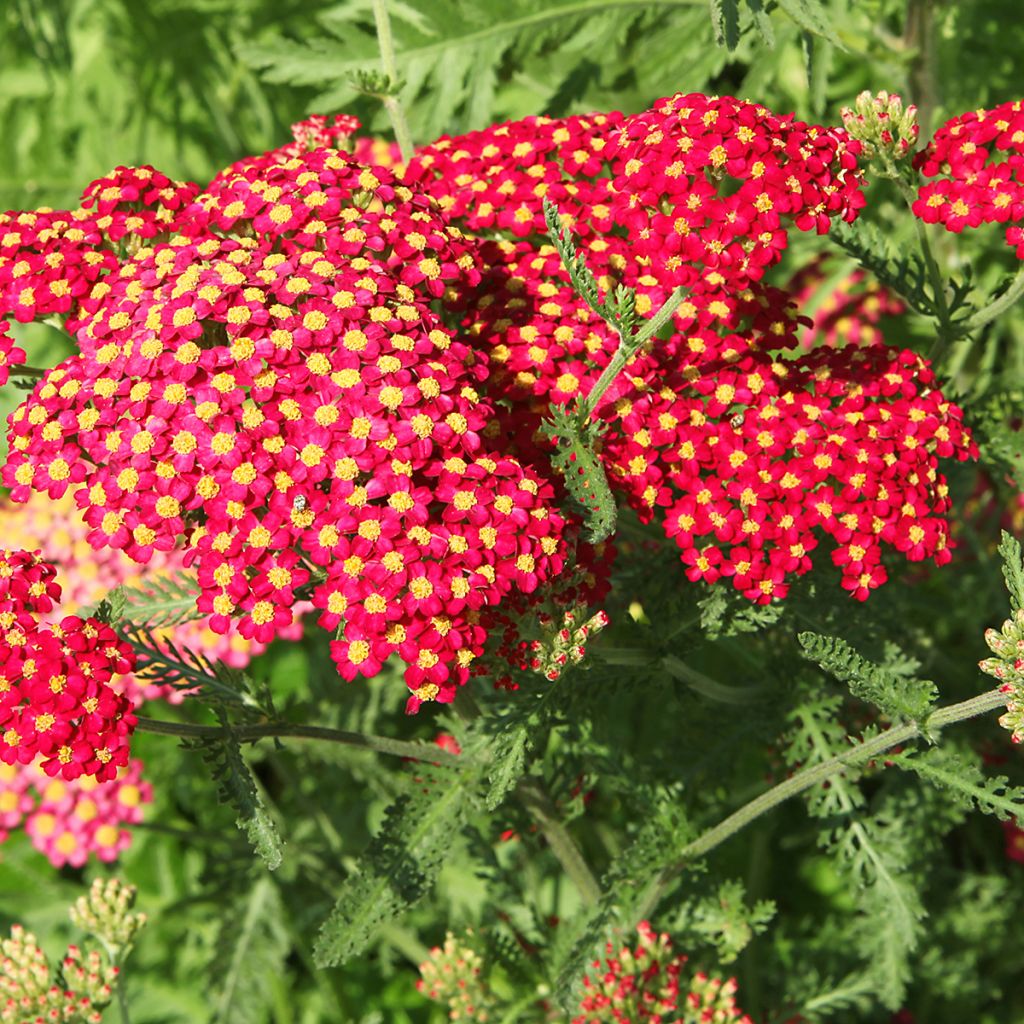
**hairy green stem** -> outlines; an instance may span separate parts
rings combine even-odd
[[[984,714],[1006,704],[1007,694],[1000,689],[995,689],[960,703],[937,710],[924,721],[895,726],[876,736],[855,745],[845,752],[796,773],[749,802],[698,837],[684,848],[677,859],[662,870],[638,905],[634,916],[638,922],[649,917],[674,881],[689,863],[706,854],[761,816],[787,800],[853,765],[863,763],[893,747],[923,737],[927,737],[945,726]]]
[[[560,820],[556,809],[548,794],[538,780],[528,777],[517,786],[516,793],[520,801],[536,821],[549,845],[550,849],[578,890],[585,906],[593,906],[601,896],[601,886],[587,864],[578,845]]]
[[[666,301],[637,334],[628,338],[620,335],[620,343],[612,359],[586,397],[580,403],[578,411],[582,422],[588,421],[600,400],[626,364],[637,352],[644,343],[656,335],[668,321],[687,293],[687,289],[681,286],[675,289]]]
[[[397,88],[399,76],[389,15],[387,9],[387,0],[372,0],[372,4],[383,72],[388,77],[390,88]],[[389,116],[401,154],[402,162],[408,164],[414,153],[412,138],[404,111],[397,97],[391,93],[381,97],[383,105]]]
[[[398,740],[392,738],[316,726],[279,722],[237,725],[228,730],[220,727],[153,719],[139,716],[137,727],[140,731],[192,739],[217,739],[229,734],[241,742],[273,737],[317,740],[342,744],[423,762],[458,766],[467,764],[466,758],[450,754],[431,744]]]
[[[973,333],[997,318],[1016,303],[1024,293],[1024,265],[1018,271],[1006,292],[995,299],[987,306],[977,311],[963,323],[963,333],[968,334]]]

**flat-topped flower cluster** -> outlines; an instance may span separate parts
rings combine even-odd
[[[544,200],[555,204],[603,289],[632,288],[641,319],[682,293],[666,329],[636,354],[593,411],[605,427],[599,454],[615,492],[673,539],[692,580],[728,580],[754,602],[781,598],[826,536],[845,588],[861,599],[887,578],[881,555],[887,545],[913,559],[949,560],[946,489],[937,460],[972,455],[959,410],[944,398],[926,362],[913,353],[875,343],[796,352],[802,319],[792,293],[766,284],[763,275],[783,257],[791,230],[826,232],[834,218],[853,220],[864,203],[857,142],[842,129],[810,125],[734,99],[679,94],[641,114],[527,119],[427,145],[403,168],[358,162],[337,147],[378,155],[381,149],[353,140],[353,118],[315,119],[297,126],[293,144],[234,164],[202,189],[147,168],[121,168],[86,189],[81,210],[0,216],[0,315],[20,321],[61,314],[79,352],[47,372],[10,421],[10,453],[3,477],[15,500],[72,492],[95,548],[118,548],[137,561],[182,548],[198,572],[200,606],[214,628],[265,643],[292,623],[295,601],[312,600],[341,676],[373,675],[392,654],[405,661],[412,711],[424,700],[447,701],[477,671],[490,633],[501,630],[503,649],[529,667],[531,648],[508,639],[517,616],[533,614],[552,594],[575,615],[607,590],[610,561],[584,544],[540,427],[551,406],[586,398],[621,340],[577,293],[544,233]],[[6,364],[26,358],[8,335]],[[557,584],[572,569],[574,586]]]

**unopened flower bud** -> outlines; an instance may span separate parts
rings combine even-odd
[[[869,158],[880,152],[898,160],[910,154],[917,142],[919,131],[916,105],[904,106],[901,98],[897,95],[882,91],[873,96],[868,90],[858,96],[853,108],[844,108],[841,113],[844,126],[851,137],[862,142],[864,155]]]

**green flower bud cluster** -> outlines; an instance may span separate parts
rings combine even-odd
[[[588,609],[585,605],[577,605],[562,612],[560,621],[549,614],[540,616],[539,621],[541,636],[530,643],[531,667],[551,681],[558,680],[566,666],[579,664],[585,656],[588,639],[608,625],[609,619],[605,612],[601,611],[581,622]]]
[[[1024,608],[1020,608],[1012,617],[1003,623],[1001,630],[990,629],[985,632],[986,643],[995,656],[981,661],[979,666],[981,670],[997,679],[1007,694],[1007,712],[999,720],[1001,725],[1010,731],[1014,743],[1024,742]]]
[[[918,138],[917,108],[913,105],[903,106],[900,96],[883,91],[874,96],[867,90],[858,95],[854,108],[843,108],[841,114],[844,126],[851,137],[862,142],[864,156],[869,159],[880,153],[893,158],[902,158],[913,151]]]
[[[116,879],[97,879],[92,885],[88,894],[80,898],[70,909],[69,914],[74,924],[101,941],[115,961],[121,961],[133,944],[135,937],[147,920],[144,914],[131,912],[137,892],[134,886],[123,884]]]
[[[99,952],[86,955],[76,946],[69,947],[59,972],[53,972],[34,935],[15,923],[12,927],[10,938],[0,941],[0,998],[4,1000],[0,1012],[1,1024],[34,1024],[38,1021],[50,1021],[62,1024],[97,1024],[102,1018],[102,1010],[111,1000],[118,970],[106,963]]]

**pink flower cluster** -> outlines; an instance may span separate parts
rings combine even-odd
[[[884,334],[880,325],[884,319],[898,317],[906,311],[904,303],[894,294],[862,270],[854,270],[836,282],[828,280],[833,271],[833,262],[826,257],[817,259],[801,270],[790,280],[787,289],[792,293],[798,309],[809,312],[809,323],[805,323],[799,333],[800,346],[808,350],[819,345],[838,347],[849,344],[858,346],[885,345]]]
[[[111,678],[134,668],[134,654],[107,624],[93,618],[65,617],[56,625],[43,624],[38,617],[50,611],[60,595],[54,568],[28,552],[4,550],[0,552],[0,729],[0,762],[27,764],[41,757],[40,767],[47,775],[73,779],[87,773],[102,781],[112,778],[128,760],[128,741],[136,721],[129,700],[109,686]]]
[[[988,223],[1008,224],[1006,237],[1019,259],[1024,259],[1024,115],[1024,100],[1003,103],[992,109],[967,112],[946,122],[927,146],[914,160],[923,177],[939,179],[921,186],[913,212],[927,223],[940,223],[948,230],[956,233]]]
[[[111,778],[102,783],[89,774],[70,780],[49,777],[35,765],[0,764],[0,841],[4,841],[15,828],[22,827],[36,849],[47,857],[56,869],[64,866],[81,867],[92,855],[104,862],[113,862],[131,844],[132,834],[125,826],[137,824],[142,820],[144,805],[152,802],[152,785],[141,778],[142,763],[132,759]]]
[[[733,978],[723,982],[698,971],[685,985],[680,978],[688,957],[675,954],[667,934],[656,934],[646,921],[638,926],[636,948],[626,946],[616,951],[609,942],[604,962],[595,961],[583,984],[586,993],[580,1004],[581,1013],[573,1019],[573,1024],[684,1024],[752,1024],[752,1020],[735,1005],[736,982]]]

